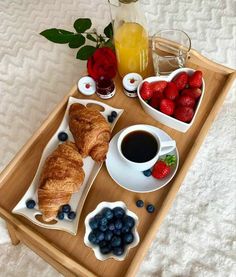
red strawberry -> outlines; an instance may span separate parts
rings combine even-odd
[[[189,82],[188,82],[190,87],[193,88],[201,88],[202,84],[202,72],[200,71],[195,71],[193,75],[191,76],[189,76]]]
[[[187,95],[181,95],[176,101],[176,105],[179,106],[183,106],[193,108],[195,104],[195,99]]]
[[[179,120],[185,122],[190,122],[192,119],[194,115],[194,113],[193,109],[189,107],[180,106],[176,108],[174,113],[174,117]]]
[[[172,155],[167,155],[164,160],[159,160],[154,166],[152,171],[152,175],[153,177],[158,179],[162,179],[169,175],[169,174],[171,170],[171,165],[174,165],[176,162],[176,156]]]
[[[153,96],[150,100],[149,104],[151,104],[149,105],[156,109],[160,108],[159,107],[159,103],[160,105],[161,98],[158,98]]]
[[[190,88],[188,89],[184,89],[181,93],[181,95],[187,95],[195,99],[196,101],[199,97],[200,99],[200,97],[202,93],[201,89],[197,88]]]
[[[164,99],[161,100],[160,105],[160,111],[164,113],[164,114],[171,115],[174,113],[175,105],[175,104],[172,100],[164,98]]]
[[[184,89],[188,82],[188,76],[186,72],[182,72],[176,76],[173,80],[173,81],[176,85],[178,89],[179,90],[180,90]]]
[[[178,95],[179,95],[177,87],[175,83],[173,82],[169,82],[166,87],[164,91],[164,93],[165,97],[171,100],[175,100]]]
[[[150,82],[149,84],[146,80],[142,85],[140,90],[140,94],[143,100],[148,100],[152,97],[153,93],[153,91],[150,86]]]
[[[151,83],[150,84],[150,85],[153,91],[156,92],[163,92],[167,85],[167,82],[165,81],[156,81]]]

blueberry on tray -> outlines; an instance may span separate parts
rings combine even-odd
[[[68,134],[65,132],[60,132],[58,135],[58,139],[63,142],[67,140],[68,138]]]
[[[26,207],[29,209],[33,209],[34,208],[36,204],[34,200],[30,199],[26,202]]]

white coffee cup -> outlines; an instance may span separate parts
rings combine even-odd
[[[149,169],[153,167],[156,162],[158,161],[159,157],[168,153],[172,151],[176,148],[176,143],[174,140],[162,141],[161,140],[157,133],[153,130],[153,127],[149,125],[140,124],[138,125],[133,125],[123,130],[119,136],[117,143],[118,151],[123,161],[126,162],[127,166],[128,166],[138,171],[144,171]],[[122,152],[121,145],[123,140],[126,136],[135,131],[144,131],[150,134],[156,139],[158,147],[158,150],[156,154],[151,160],[144,162],[134,162],[128,159],[124,156]]]

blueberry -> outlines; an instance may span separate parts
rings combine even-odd
[[[152,213],[156,210],[155,209],[154,205],[150,204],[149,205],[148,204],[146,208],[148,212],[148,213]]]
[[[116,118],[118,114],[117,113],[116,111],[112,111],[111,114],[112,117],[115,118]]]
[[[124,208],[123,210],[121,207],[116,207],[113,209],[114,215],[116,218],[122,218],[125,214]]]
[[[107,225],[108,221],[105,217],[102,217],[99,221],[99,225]]]
[[[121,229],[115,229],[113,232],[114,235],[116,235],[120,236],[121,234]]]
[[[143,173],[146,177],[150,177],[152,175],[152,171],[149,169],[144,171],[143,172]]]
[[[127,226],[123,226],[121,232],[124,233],[128,233],[130,230],[131,229]]]
[[[113,236],[113,232],[109,230],[108,229],[105,233],[105,239],[106,241],[110,241],[111,240]]]
[[[64,142],[65,141],[68,139],[68,134],[65,132],[61,132],[58,134],[58,138],[59,140]]]
[[[114,117],[110,115],[108,115],[107,119],[108,117],[108,122],[113,123],[114,119]]]
[[[123,255],[124,251],[124,248],[122,247],[116,247],[114,248],[113,249],[113,253],[114,255],[119,256]]]
[[[135,224],[135,223],[134,219],[130,216],[126,216],[126,218],[125,216],[123,220],[124,226],[130,227],[129,228],[131,229]]]
[[[110,224],[109,222],[108,228],[110,231],[114,231],[115,229],[115,225],[112,221]]]
[[[115,222],[115,227],[117,230],[122,229],[123,225],[122,221],[119,219],[118,218]]]
[[[108,228],[107,225],[99,225],[99,230],[103,232],[105,232],[107,229]]]
[[[137,200],[136,202],[136,206],[140,208],[144,206],[144,204],[143,200]]]
[[[59,220],[63,220],[64,218],[64,213],[60,211],[59,211],[57,215],[57,217]]]
[[[109,208],[104,208],[102,212],[103,216],[108,220],[112,219],[113,217],[113,213],[111,209]]]
[[[88,235],[88,240],[93,244],[97,244],[97,238],[95,233],[94,232],[90,232],[89,237]]]
[[[75,219],[76,215],[77,214],[73,211],[72,211],[68,213],[68,218],[72,220]]]
[[[89,222],[89,224],[92,230],[99,228],[98,227],[98,220],[96,218],[92,218]]]
[[[121,238],[118,236],[114,236],[111,241],[111,246],[114,247],[120,246],[122,242]]]
[[[71,210],[71,208],[69,204],[66,204],[61,207],[61,211],[65,213],[69,213]]]
[[[99,243],[99,247],[104,247],[108,245],[106,241],[104,240],[100,242]]]
[[[104,255],[105,255],[111,252],[111,246],[109,245],[105,246],[100,248],[100,252]]]
[[[26,202],[26,207],[29,209],[33,209],[34,208],[36,204],[34,200],[30,199]]]
[[[104,240],[105,236],[103,232],[101,231],[97,231],[96,234],[96,238],[100,241]]]
[[[123,239],[124,243],[129,244],[133,242],[134,238],[133,234],[131,233],[126,233],[125,235],[124,233]]]
[[[101,214],[97,214],[97,216],[96,214],[94,218],[98,220],[99,220],[103,217],[102,216]]]

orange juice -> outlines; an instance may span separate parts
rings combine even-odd
[[[139,73],[142,77],[146,77],[147,73],[148,61],[148,35],[146,31],[140,24],[128,22],[129,23],[124,23],[116,30],[114,38],[117,58],[118,64],[118,70],[121,77],[123,77],[127,74],[133,72]]]

